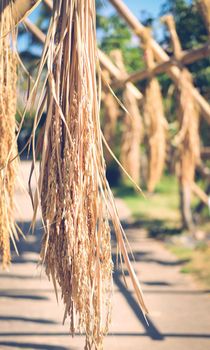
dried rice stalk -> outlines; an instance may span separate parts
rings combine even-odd
[[[9,33],[13,24],[12,15],[11,1],[2,0],[0,7],[0,130],[1,134],[0,151],[0,256],[2,260],[3,269],[9,265],[11,257],[10,254],[10,236],[14,242],[14,235],[17,236],[15,228],[13,213],[13,204],[14,186],[16,170],[16,161],[11,161],[13,157],[17,154],[17,148],[15,142],[14,144],[16,121],[15,123],[16,105],[16,82],[17,78],[16,65],[16,58],[14,53],[11,49],[10,44],[11,36],[4,34]]]
[[[102,98],[104,109],[104,136],[110,148],[113,149],[114,143],[114,138],[116,130],[117,119],[119,118],[120,112],[119,105],[113,93],[111,93],[109,88],[104,83],[103,90]],[[106,80],[106,84],[110,84],[110,76],[108,72],[107,71],[103,71],[103,76]],[[113,159],[109,151],[105,151],[105,156],[106,162],[110,162]]]
[[[143,131],[142,119],[138,105],[138,101],[128,86],[126,86],[123,93],[123,104],[128,113],[125,112],[123,123],[123,130],[121,146],[121,153],[120,158],[123,168],[127,171],[134,181],[138,184],[140,183],[140,157],[141,159],[140,151],[140,147],[142,139]],[[119,50],[113,50],[111,53],[111,57],[113,58],[115,63],[122,73],[122,75],[126,75],[126,71],[121,51]],[[126,176],[123,171],[123,176]]]
[[[210,0],[198,0],[198,5],[201,12],[203,16],[205,23],[207,29],[209,34],[210,34]]]
[[[47,37],[40,65],[39,77],[47,59],[48,71],[47,115],[43,140],[38,194],[34,198],[35,214],[40,198],[43,219],[45,227],[41,255],[42,261],[46,267],[46,274],[53,280],[56,290],[56,281],[60,285],[65,308],[64,321],[69,315],[70,319],[70,329],[73,335],[77,328],[86,334],[86,349],[102,349],[103,336],[108,332],[111,314],[112,276],[112,270],[113,266],[111,256],[110,231],[108,220],[108,211],[110,212],[116,233],[119,250],[122,255],[131,278],[140,304],[144,313],[146,310],[138,281],[129,260],[125,245],[122,229],[118,218],[111,191],[106,180],[100,127],[98,86],[96,79],[96,69],[98,64],[95,27],[95,0],[54,0],[53,5],[53,15]],[[35,120],[33,150],[35,158],[35,132],[37,119],[45,102],[40,101],[40,107]],[[33,89],[38,89],[38,79]]]
[[[148,176],[147,187],[149,192],[153,192],[162,175],[164,168],[166,157],[166,147],[167,145],[166,140],[167,122],[164,115],[164,111],[162,99],[161,89],[158,80],[154,77],[152,75],[147,84],[145,95],[144,113],[145,123],[147,127],[147,134],[149,151],[148,168]],[[150,44],[150,33],[148,29],[144,35],[144,40],[143,40],[145,51],[145,57],[148,69],[152,69],[155,63],[154,61],[154,57],[152,48]]]

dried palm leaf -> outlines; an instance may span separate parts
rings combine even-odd
[[[45,230],[41,254],[42,261],[45,265],[47,274],[52,280],[56,290],[56,283],[60,285],[65,308],[64,321],[69,315],[70,319],[70,329],[73,334],[77,328],[86,334],[86,349],[97,348],[102,348],[103,337],[108,331],[111,316],[112,272],[113,266],[111,256],[110,230],[108,220],[109,213],[114,224],[119,249],[132,280],[138,301],[144,313],[146,312],[139,284],[127,254],[123,231],[118,218],[112,194],[106,179],[99,117],[100,95],[96,75],[98,64],[96,41],[95,16],[95,0],[54,0],[53,5],[53,13],[41,61],[37,80],[32,91],[37,92],[39,88],[40,76],[47,61],[47,75],[34,124],[33,139],[33,146],[34,162],[36,157],[35,142],[35,133],[38,120],[42,112],[45,101],[47,101],[47,114],[42,143],[41,165],[39,183],[36,194],[33,200],[35,213],[40,201]],[[48,89],[45,95],[45,85]]]

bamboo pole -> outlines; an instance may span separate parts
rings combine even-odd
[[[120,79],[121,75],[122,77],[122,72],[115,66],[106,54],[99,49],[98,50],[98,54],[101,65],[116,79]],[[45,42],[45,34],[34,24],[28,19],[25,19],[24,22],[27,28],[40,42],[44,44]],[[129,83],[125,83],[126,86],[135,97],[138,101],[143,99],[143,95],[142,94],[132,83],[128,82]],[[123,77],[127,77],[127,74],[126,76]]]
[[[122,0],[109,0],[111,4],[115,7],[120,14],[129,25],[139,38],[142,38],[145,28],[135,16],[123,2]],[[210,106],[208,102],[202,97],[198,90],[194,87],[189,85],[192,90],[192,95],[198,104],[201,110],[202,114],[205,118],[210,125]],[[169,61],[169,57],[165,51],[161,47],[154,39],[151,39],[151,46],[154,52],[155,57],[158,62],[165,62]],[[170,66],[167,72],[172,79],[176,85],[178,85],[180,76],[180,69],[176,66],[172,65],[174,66]]]
[[[112,87],[115,88],[122,86],[128,82],[133,82],[133,83],[141,81],[149,78],[150,74],[155,75],[161,74],[167,72],[170,67],[174,65],[180,64],[185,65],[190,64],[194,62],[209,56],[210,54],[210,44],[208,43],[200,47],[195,49],[184,51],[182,51],[179,61],[177,61],[175,57],[173,57],[165,62],[159,64],[155,64],[154,68],[150,71],[148,69],[140,70],[130,74],[126,79],[119,77],[121,78],[112,82]]]
[[[19,23],[22,19],[26,17],[38,6],[41,1],[42,0],[24,0],[26,1],[20,0],[14,0],[12,3],[12,4],[13,24],[15,25]],[[1,6],[0,12],[3,11],[6,5],[6,2],[4,2],[3,6]]]
[[[142,38],[143,33],[146,29],[132,13],[126,5],[120,0],[109,0],[112,4],[126,21],[130,26],[138,37]],[[153,38],[151,42],[152,47],[157,60],[160,62],[166,63],[166,66],[163,67],[164,71],[168,68],[168,73],[177,86],[179,79],[180,69],[174,65],[174,62],[170,60],[167,54]],[[208,123],[210,124],[210,107],[208,103],[200,94],[198,90],[194,87],[192,87],[192,92],[193,96],[199,105],[203,115]],[[51,10],[53,6],[51,0],[43,0]],[[203,57],[206,48],[203,48],[203,51],[198,53]],[[143,75],[147,73],[137,73],[141,76],[145,76]],[[209,48],[207,46],[207,51],[208,53]],[[189,60],[188,56],[185,61]],[[137,74],[137,77],[134,79],[139,79]],[[131,78],[126,78],[129,80]],[[123,84],[124,82],[120,83]]]
[[[27,19],[24,20],[24,23],[27,28],[40,42],[44,44],[46,36],[45,35],[42,31],[27,18]]]
[[[126,73],[122,73],[122,72],[119,68],[114,65],[110,59],[104,52],[99,49],[98,50],[98,54],[101,65],[107,70],[108,70],[112,77],[113,77],[116,79],[118,79],[123,76],[126,78],[127,78],[128,74]],[[143,96],[139,89],[136,88],[132,83],[128,82],[124,84],[126,88],[130,89],[129,90],[134,96],[139,101],[143,99]]]
[[[118,80],[119,79],[122,77],[122,72],[116,67],[105,53],[103,53],[99,48],[98,50],[98,54],[100,62],[105,69],[116,79]],[[126,86],[137,99],[140,100],[144,97],[143,96],[139,90],[132,84],[128,82],[128,86],[125,82]],[[52,0],[44,0],[45,4],[52,10],[53,7]],[[128,78],[128,74],[124,74],[124,78]]]

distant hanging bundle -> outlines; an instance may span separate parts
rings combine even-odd
[[[183,225],[188,229],[192,229],[193,225],[193,220],[191,210],[191,195],[195,174],[196,166],[200,159],[200,149],[199,126],[199,110],[192,93],[193,81],[191,74],[186,68],[182,68],[179,79],[178,90],[178,111],[177,111],[179,123],[179,131],[174,140],[174,144],[178,147],[178,173],[180,188],[180,203]],[[169,15],[165,15],[162,20],[168,27],[171,37],[175,57],[176,57],[178,61],[182,53],[181,43],[180,42],[176,30],[175,22],[173,16]]]
[[[106,81],[104,84],[103,90],[102,99],[104,110],[104,136],[110,148],[113,150],[114,145],[114,141],[116,133],[117,120],[120,114],[119,104],[116,99],[116,98],[106,85],[107,83],[110,84],[110,77],[108,72],[107,71],[103,71],[103,75]],[[105,154],[105,156],[106,162],[110,162],[113,158],[109,151],[107,150]]]
[[[86,342],[85,349],[102,349],[103,337],[108,331],[111,315],[112,279],[112,272],[113,266],[111,256],[110,229],[108,219],[110,213],[116,233],[117,243],[131,277],[139,303],[146,312],[137,278],[131,266],[125,246],[122,229],[117,216],[112,194],[106,180],[100,127],[98,85],[96,80],[97,56],[95,24],[95,0],[53,0],[53,14],[40,67],[43,67],[48,56],[48,76],[47,113],[44,132],[39,183],[39,189],[42,213],[45,229],[41,253],[42,261],[46,267],[46,274],[53,280],[55,287],[57,281],[61,288],[62,296],[65,306],[64,321],[69,315],[71,333],[75,333],[76,329],[86,334]],[[35,212],[38,205],[39,194],[34,199]]]
[[[209,34],[210,34],[210,0],[198,0],[198,5],[199,7],[205,22],[205,24]]]
[[[192,228],[193,223],[192,216],[190,209],[191,195],[192,187],[194,182],[196,165],[200,162],[200,149],[199,126],[199,110],[192,95],[190,87],[193,83],[192,76],[187,70],[183,69],[181,73],[178,89],[178,103],[179,107],[178,111],[178,115],[180,126],[180,131],[176,136],[174,142],[177,145],[179,154],[179,163],[178,172],[180,184],[181,198],[182,220],[185,227],[189,229]]]
[[[125,113],[123,125],[123,130],[121,148],[121,158],[120,158],[122,165],[132,178],[139,186],[140,182],[140,171],[141,157],[140,148],[142,137],[142,129],[143,131],[142,123],[142,119],[136,98],[133,95],[130,90],[126,87],[123,93],[123,102],[124,106],[129,113]]]
[[[164,115],[164,111],[161,90],[159,83],[156,77],[151,76],[147,84],[145,95],[144,113],[145,123],[147,127],[148,148],[148,176],[147,187],[149,192],[153,192],[162,175],[164,168],[166,156],[166,142],[167,122]],[[150,44],[150,38],[151,40],[149,29],[144,34],[144,38],[145,58],[148,69],[152,69],[155,63],[152,48]]]
[[[0,143],[0,256],[4,269],[8,266],[11,258],[10,253],[10,237],[14,243],[14,239],[17,235],[14,222],[13,211],[13,204],[14,186],[17,162],[12,160],[17,153],[17,147],[15,141],[15,132],[16,124],[15,120],[16,108],[16,86],[17,74],[16,70],[17,64],[15,55],[11,48],[11,37],[10,32],[13,26],[12,7],[12,2],[7,0],[2,0],[0,6],[0,132],[1,136]]]
[[[137,99],[132,92],[129,85],[126,85],[123,94],[123,104],[127,112],[125,110],[122,126],[122,136],[120,158],[121,163],[124,168],[127,172],[132,178],[136,184],[140,184],[140,168],[141,158],[140,149],[143,132],[142,118],[140,112]],[[111,56],[114,60],[115,63],[122,73],[122,75],[126,75],[125,65],[124,64],[122,54],[120,50],[112,50]],[[122,176],[126,176],[124,172]]]

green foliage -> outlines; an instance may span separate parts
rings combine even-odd
[[[97,17],[97,26],[100,33],[99,45],[102,50],[108,54],[114,49],[119,49],[121,50],[126,68],[127,71],[130,72],[137,70],[144,67],[144,63],[142,57],[142,51],[139,47],[138,41],[135,40],[133,34],[126,23],[120,17],[118,14],[113,14],[108,17],[101,15],[99,10]]]
[[[175,19],[177,32],[181,41],[183,49],[189,49],[207,41],[207,31],[204,24],[202,17],[199,11],[195,1],[190,2],[185,0],[167,0],[162,6],[161,15],[168,13],[172,13]],[[168,36],[165,32],[165,38],[168,42],[169,40]]]
[[[208,41],[208,36],[207,31],[205,27],[203,19],[199,11],[197,6],[196,1],[177,0],[166,0],[162,7],[160,12],[161,16],[165,14],[170,13],[174,16],[176,24],[176,29],[180,39],[182,46],[183,50],[195,48]],[[210,59],[207,58],[194,63],[189,66],[190,69],[193,74],[195,84],[198,87],[202,94],[209,98],[210,94]],[[170,39],[167,30],[165,30],[164,33],[162,44],[167,47],[168,52],[172,54]]]

